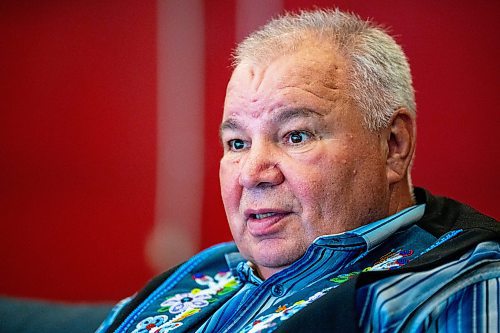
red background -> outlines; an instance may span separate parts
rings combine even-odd
[[[0,251],[0,294],[70,300],[115,300],[132,293],[154,274],[144,259],[144,241],[154,222],[156,131],[156,3],[152,1],[27,1],[5,0],[0,3]],[[499,163],[497,106],[499,102],[500,52],[498,41],[500,2],[485,1],[313,1],[316,6],[336,5],[390,26],[409,57],[416,89],[419,131],[417,157],[413,172],[414,183],[465,202],[494,217],[499,218]],[[229,55],[235,41],[235,2],[205,0],[206,92],[205,126],[207,147],[201,248],[230,238],[218,192],[218,159],[220,155],[217,132],[226,84],[230,74]],[[285,0],[285,9],[312,8],[311,1]]]

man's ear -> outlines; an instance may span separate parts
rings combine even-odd
[[[396,111],[393,115],[388,129],[387,146],[388,144],[387,161],[387,178],[390,185],[398,182],[407,177],[414,153],[416,144],[416,125],[414,116],[409,110],[402,108]]]

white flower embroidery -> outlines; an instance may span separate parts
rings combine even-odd
[[[166,333],[171,331],[183,325],[180,323],[176,323],[168,322],[168,316],[164,315],[160,315],[156,316],[149,317],[144,319],[136,325],[136,329],[131,333]]]
[[[220,289],[235,279],[230,272],[219,272],[213,277],[207,275],[201,274],[194,274],[193,278],[197,284],[206,286],[210,289],[216,291]]]
[[[332,287],[328,287],[318,292],[311,296],[306,300],[302,300],[295,302],[292,306],[288,307],[284,306],[277,309],[275,313],[270,313],[270,314],[259,317],[251,323],[244,327],[242,332],[247,333],[257,333],[269,328],[275,327],[277,325],[277,321],[284,321],[288,319],[296,313],[324,295],[325,295],[328,290],[332,289]]]
[[[211,296],[204,293],[199,293],[195,294],[191,293],[182,293],[174,296],[161,303],[161,307],[169,307],[169,312],[172,314],[177,314],[185,311],[191,309],[204,307],[210,304],[207,300],[211,298]]]

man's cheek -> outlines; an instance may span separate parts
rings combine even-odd
[[[293,184],[293,189],[295,196],[299,198],[303,201],[316,200],[324,194],[325,186],[324,180],[322,175],[316,172],[308,171],[304,173],[299,177],[296,177],[296,180]]]

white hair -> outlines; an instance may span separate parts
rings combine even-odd
[[[327,10],[303,11],[295,14],[289,13],[274,19],[250,35],[238,45],[233,55],[233,66],[245,61],[250,61],[262,64],[270,61],[281,55],[292,53],[307,43],[316,42],[327,43],[347,61],[347,85],[346,89],[348,96],[360,109],[364,113],[365,126],[371,130],[377,130],[387,126],[395,110],[403,107],[414,113],[416,109],[410,69],[407,59],[402,49],[388,33],[385,29],[368,20],[364,20],[354,14],[342,12],[337,9]]]

